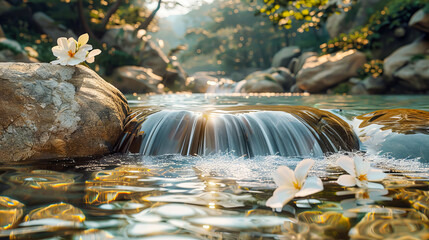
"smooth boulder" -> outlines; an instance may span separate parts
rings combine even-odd
[[[424,11],[426,10],[425,9],[421,9],[415,13],[411,18],[409,22],[409,26],[420,30],[424,32],[429,33],[429,13]]]
[[[41,63],[28,64],[24,63],[0,63],[0,82],[1,86],[0,103],[0,162],[15,162],[25,160],[37,160],[55,158],[68,158],[93,156],[111,153],[124,127],[124,120],[130,111],[126,99],[118,90],[98,76],[95,72],[84,66],[64,66]]]
[[[289,64],[292,59],[299,56],[301,52],[300,48],[296,46],[288,46],[290,47],[285,47],[275,54],[272,61],[272,67],[288,67]]]
[[[112,81],[111,83],[123,93],[127,94],[138,93],[146,93],[159,92],[158,86],[162,81],[162,77],[159,76],[153,73],[151,69],[146,68],[137,66],[123,66],[116,69],[111,77]]]
[[[33,19],[34,21],[42,30],[45,33],[50,37],[56,42],[57,39],[61,37],[72,37],[76,39],[77,39],[77,37],[75,33],[74,34],[72,30],[66,28],[65,26],[58,23],[53,19],[44,13],[42,12],[37,12],[33,14]]]
[[[302,89],[311,93],[317,93],[325,91],[327,89],[345,81],[352,77],[357,75],[357,70],[363,66],[366,61],[365,54],[356,50],[348,50],[326,55],[319,57],[314,56],[306,59],[302,69],[298,72],[296,77],[297,85]]]
[[[423,59],[421,60],[413,61],[403,67],[393,74],[394,77],[399,80],[400,85],[412,90],[417,91],[425,91],[429,90],[429,59]]]
[[[395,51],[389,56],[384,60],[384,65],[383,76],[390,82],[394,82],[394,74],[400,69],[410,63],[413,57],[418,55],[425,54],[429,54],[429,41],[424,38],[420,38],[412,43],[404,46],[400,48]]]

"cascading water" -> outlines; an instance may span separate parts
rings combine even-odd
[[[265,155],[296,156],[308,156],[319,157],[328,152],[336,152],[340,150],[349,150],[358,149],[358,141],[356,137],[343,129],[339,119],[334,119],[336,124],[340,126],[339,131],[332,126],[324,123],[325,116],[316,116],[312,113],[303,113],[310,108],[303,108],[299,115],[281,111],[259,111],[233,114],[222,112],[201,113],[182,110],[171,111],[167,110],[151,113],[146,111],[136,112],[130,117],[122,139],[116,147],[116,151],[124,153],[128,152],[146,155],[178,154],[187,155],[207,155],[219,153],[231,153],[238,156],[245,156],[249,157]],[[347,135],[346,140],[343,135]]]

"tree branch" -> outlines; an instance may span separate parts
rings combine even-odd
[[[161,6],[162,0],[158,0],[158,4],[156,8],[155,8],[147,19],[141,24],[137,30],[138,30],[142,29],[147,30],[148,27],[154,18],[156,14],[160,8]]]
[[[80,21],[83,26],[84,30],[89,34],[90,38],[94,40],[101,45],[101,44],[100,40],[96,37],[94,33],[90,28],[88,24],[84,15],[83,4],[82,0],[78,0],[78,9],[79,17]]]
[[[105,29],[111,17],[118,9],[122,3],[122,0],[118,0],[114,3],[115,4],[111,6],[106,13],[106,14],[101,23],[101,28],[104,29]]]

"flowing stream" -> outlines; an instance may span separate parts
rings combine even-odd
[[[423,122],[418,131],[408,134],[387,130],[376,124],[363,128],[358,116],[377,110],[397,108],[408,108],[429,111],[429,96],[300,96],[267,94],[247,95],[184,94],[184,95],[127,96],[134,112],[129,118],[123,137],[117,146],[118,153],[100,158],[53,160],[15,165],[0,165],[0,238],[11,239],[388,239],[426,239],[429,234],[429,118],[427,125]],[[307,197],[293,199],[279,212],[274,212],[264,204],[276,187],[271,176],[278,166],[287,166],[293,169],[303,158],[314,158],[315,164],[308,175],[322,178],[325,190]],[[337,158],[360,155],[373,166],[383,169],[389,176],[382,182],[384,189],[366,189],[340,187],[335,181],[344,172],[334,165]]]

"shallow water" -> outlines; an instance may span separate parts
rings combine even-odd
[[[365,158],[375,166],[386,171],[389,177],[382,182],[386,190],[371,190],[363,192],[355,188],[344,188],[334,183],[342,171],[333,165],[338,156],[356,154],[341,152],[325,157],[319,156],[309,175],[322,177],[325,190],[306,198],[296,198],[284,207],[282,213],[274,212],[265,206],[265,202],[271,195],[275,187],[271,175],[278,166],[285,165],[293,169],[303,157],[259,156],[249,158],[228,153],[205,156],[184,156],[173,154],[158,156],[125,155],[117,154],[98,159],[74,160],[57,160],[22,164],[14,166],[0,165],[0,229],[0,238],[29,239],[226,239],[384,239],[389,237],[393,239],[408,236],[412,239],[427,239],[429,235],[429,164],[417,153],[412,157],[399,158],[379,151],[377,144],[361,145],[367,152]],[[180,110],[212,111],[232,106],[273,105],[303,105],[329,110],[352,124],[354,116],[380,109],[395,108],[411,108],[429,111],[429,96],[366,96],[362,97],[340,96],[235,96],[209,95],[166,95],[146,96],[128,96],[133,108],[150,108]]]

